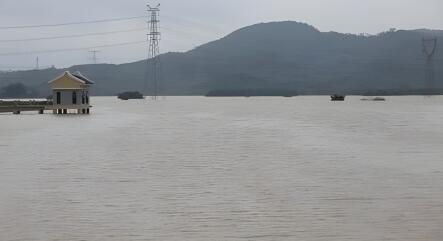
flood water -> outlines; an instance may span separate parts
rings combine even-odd
[[[389,97],[387,102],[362,102],[359,97],[351,97],[345,102],[331,103],[327,97],[263,98],[233,98],[174,97],[159,101],[119,101],[114,98],[96,98],[92,100],[94,107],[90,116],[64,116],[29,114],[18,115],[0,114],[0,240],[64,241],[99,240],[113,241],[152,240],[170,241],[267,240],[339,241],[354,240],[372,241],[377,240],[425,240],[440,241],[443,237],[443,97]]]

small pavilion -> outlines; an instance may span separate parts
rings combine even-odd
[[[72,110],[76,111],[77,114],[89,114],[91,106],[90,103],[90,98],[89,96],[90,88],[94,83],[79,72],[73,73],[66,71],[65,73],[55,79],[48,82],[52,86],[53,100],[53,114],[68,114]]]

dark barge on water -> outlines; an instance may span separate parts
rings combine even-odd
[[[332,95],[331,97],[331,101],[345,101],[346,96],[343,95],[339,95],[335,94],[337,95]]]
[[[134,91],[135,92],[128,92],[120,93],[118,96],[119,99],[123,100],[140,99],[144,99],[144,97],[142,93]]]

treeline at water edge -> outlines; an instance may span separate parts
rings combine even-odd
[[[215,90],[211,91],[206,94],[207,97],[255,97],[264,96],[262,97],[270,96],[274,96],[293,97],[298,95],[297,91],[293,90],[270,89],[240,89],[238,90]]]

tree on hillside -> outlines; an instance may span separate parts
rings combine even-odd
[[[30,89],[23,84],[21,83],[13,83],[15,84],[11,84],[0,89],[0,98],[25,98],[35,96],[35,91],[31,89]]]

